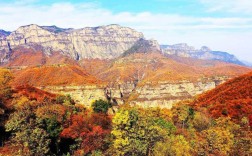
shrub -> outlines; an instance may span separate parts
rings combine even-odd
[[[107,101],[102,100],[100,99],[101,100],[97,100],[92,104],[92,108],[94,112],[99,113],[107,113],[108,109],[112,107],[111,103]]]

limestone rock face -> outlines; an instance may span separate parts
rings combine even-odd
[[[207,81],[189,82],[180,82],[176,83],[160,82],[156,85],[152,85],[151,83],[147,83],[142,86],[138,86],[133,82],[127,82],[119,84],[112,86],[97,86],[93,85],[89,86],[51,86],[37,87],[40,89],[53,93],[67,95],[69,94],[75,101],[78,104],[82,104],[86,106],[86,107],[90,107],[93,101],[101,99],[105,100],[109,100],[115,105],[122,105],[127,103],[133,106],[138,106],[147,108],[149,107],[172,108],[173,104],[180,101],[192,98],[196,95],[200,94],[206,91],[214,88],[218,85],[224,82],[229,78],[225,77],[222,77],[220,78],[208,79]]]
[[[181,57],[188,57],[200,59],[205,60],[217,60],[240,65],[244,65],[244,63],[243,63],[236,58],[235,56],[230,54],[226,52],[218,51],[214,51],[209,48],[205,46],[203,46],[199,49],[195,49],[194,47],[190,46],[185,43],[179,43],[181,44],[169,45],[161,45],[162,52],[167,55],[175,55]]]
[[[101,100],[106,100],[105,92],[104,91],[104,87],[98,86],[94,86],[94,85],[92,86],[52,86],[38,87],[38,88],[52,93],[66,95],[70,95],[74,100],[77,104],[82,104],[86,106],[86,107],[90,107],[92,103],[96,100],[103,99]]]
[[[23,26],[19,28],[4,38],[0,38],[0,49],[2,53],[7,53],[3,56],[7,57],[11,50],[20,45],[25,45],[29,46],[36,45],[41,45],[45,50],[49,51],[48,54],[53,51],[58,51],[76,60],[79,60],[85,58],[94,58],[109,59],[114,58],[120,56],[124,52],[129,49],[140,39],[144,38],[143,34],[132,29],[127,27],[122,27],[118,25],[112,25],[96,27],[90,27],[79,29],[64,29],[58,28],[54,26],[48,27],[44,27],[32,24],[32,25]],[[1,58],[1,60],[6,60],[6,58]]]
[[[147,83],[142,86],[138,86],[133,82],[128,82],[112,87],[111,86],[106,88],[106,93],[110,100],[118,105],[127,103],[133,106],[137,105],[143,107],[153,107],[168,108],[172,108],[172,105],[179,101],[189,99],[208,90],[210,90],[214,88],[218,85],[226,81],[229,77],[213,77],[215,78],[210,78],[203,80],[199,80],[196,82],[183,81],[175,83],[171,83],[163,81],[160,81],[157,85],[152,85],[151,82]]]

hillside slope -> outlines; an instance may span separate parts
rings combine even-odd
[[[205,107],[213,117],[228,116],[232,118],[237,120],[241,119],[241,117],[245,116],[249,116],[252,112],[252,72],[249,73],[244,75],[233,79],[228,81],[212,90],[205,93],[199,96],[192,104],[195,108],[200,108]]]
[[[85,70],[78,66],[72,65],[49,65],[51,66],[34,67],[30,67],[22,70],[16,71],[14,73],[14,80],[13,85],[16,86],[22,85],[41,86],[56,86],[61,85],[59,86],[70,85],[90,85],[90,84],[94,85],[101,84],[102,82],[93,76],[87,73]]]
[[[165,57],[161,54],[157,52],[150,52],[148,53],[134,53],[117,59],[111,62],[109,66],[107,62],[102,64],[105,66],[105,63],[107,68],[104,68],[98,72],[94,72],[96,76],[103,80],[113,82],[137,81],[142,83],[149,82],[156,83],[160,81],[174,82],[185,81],[196,81],[202,78],[208,78],[218,76],[223,76],[232,77],[247,73],[252,70],[246,67],[228,63],[218,61],[210,60],[203,60],[191,58],[175,57],[177,56],[169,57]],[[94,67],[99,68],[100,67]]]

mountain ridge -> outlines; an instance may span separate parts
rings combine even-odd
[[[132,29],[127,27],[123,27],[118,25],[111,25],[96,27],[89,27],[78,29],[65,29],[59,28],[55,26],[47,27],[39,26],[35,24],[30,25],[22,26],[12,33],[4,38],[0,38],[0,50],[2,54],[1,62],[8,62],[8,57],[11,53],[11,49],[16,47],[22,45],[28,46],[37,44],[43,47],[46,54],[50,55],[51,52],[58,51],[62,53],[62,54],[72,58],[78,60],[85,58],[97,58],[108,59],[114,58],[120,56],[123,52],[127,50],[140,39],[144,38],[143,34]]]
[[[18,28],[17,30],[10,32],[2,31],[2,37],[0,37],[0,63],[7,63],[12,53],[12,49],[22,46],[30,47],[39,45],[39,46],[43,47],[43,51],[48,57],[55,51],[60,53],[75,60],[88,59],[92,59],[96,58],[101,59],[115,59],[128,53],[154,51],[162,51],[164,55],[176,55],[182,57],[189,57],[206,60],[217,60],[242,65],[246,65],[234,56],[226,52],[218,51],[213,51],[209,48],[203,45],[200,50],[183,43],[172,45],[161,45],[155,40],[149,40],[145,39],[144,34],[129,27],[124,27],[117,24],[112,24],[103,26],[91,27],[86,27],[77,29],[69,28],[61,28],[54,25],[50,26],[40,26],[36,24],[29,24]]]
[[[244,63],[239,60],[233,55],[228,53],[229,52],[216,51],[212,50],[206,46],[203,46],[199,49],[197,49],[192,46],[190,46],[185,43],[178,43],[180,44],[168,45],[162,45],[160,46],[164,54],[180,56],[181,57],[189,57],[206,60],[217,60],[240,65],[245,65]]]

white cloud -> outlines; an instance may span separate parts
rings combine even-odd
[[[252,47],[245,47],[252,38],[252,18],[212,18],[208,17],[204,18],[200,17],[194,17],[184,16],[177,14],[156,14],[148,12],[134,13],[126,12],[114,13],[110,10],[99,7],[96,3],[82,3],[78,4],[66,3],[55,3],[51,5],[38,5],[27,3],[17,3],[12,4],[0,3],[0,29],[11,30],[15,30],[20,26],[34,23],[40,25],[56,25],[62,27],[82,28],[88,26],[94,26],[112,24],[119,24],[131,27],[143,32],[149,38],[154,38],[163,43],[172,44],[170,43],[187,42],[196,46],[207,45],[216,50],[227,50],[234,53],[241,49],[242,49],[242,53],[235,53],[238,55],[248,60],[252,60],[252,55],[248,53],[252,51]],[[205,3],[211,3],[207,0],[200,0]]]
[[[247,14],[252,13],[252,1],[250,0],[198,0],[207,7],[209,12],[213,12],[217,11],[228,12]]]

